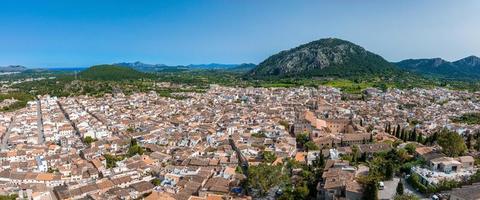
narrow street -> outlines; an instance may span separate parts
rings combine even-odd
[[[37,117],[38,135],[38,144],[44,144],[45,140],[43,127],[43,123],[41,107],[41,102],[38,98],[37,101]]]
[[[107,123],[107,121],[101,119],[96,115],[89,110],[82,104],[76,99],[75,98],[75,102],[85,111],[97,120],[106,126],[108,130],[112,130],[111,129],[109,125],[109,123]]]
[[[6,150],[7,148],[8,140],[10,133],[12,127],[14,123],[16,118],[14,117],[16,116],[13,116],[11,121],[5,133],[2,137],[1,146],[1,150]]]
[[[238,160],[239,166],[241,167],[242,171],[246,178],[247,181],[248,179],[248,166],[249,168],[248,162],[245,157],[244,157],[242,153],[235,144],[234,140],[233,140],[230,135],[229,139],[229,143],[232,148],[236,153]],[[245,189],[244,191],[247,196],[249,192],[248,189]]]
[[[62,105],[58,100],[57,103],[61,111],[67,120],[71,125],[74,129],[77,136],[81,137],[80,131],[79,130],[76,125],[70,118],[68,114],[65,110]]]
[[[229,142],[233,150],[236,152],[238,159],[239,164],[241,167],[244,175],[248,178],[248,162],[245,158],[241,152],[235,144],[233,140],[230,137]]]

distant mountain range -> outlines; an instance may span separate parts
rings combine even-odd
[[[348,77],[370,75],[377,76],[375,75],[383,76],[398,73],[403,73],[397,67],[380,56],[366,50],[362,47],[348,41],[334,38],[322,39],[298,46],[289,50],[282,51],[276,54],[271,56],[261,63],[255,68],[249,72],[249,75],[260,78],[267,77]]]
[[[171,66],[163,64],[148,64],[137,61],[132,63],[127,62],[117,63],[111,64],[114,65],[128,67],[135,69],[139,71],[148,72],[155,72],[174,71],[197,70],[195,69],[221,70],[225,70],[240,71],[244,70],[247,71],[255,67],[255,64],[248,63],[240,64],[221,64],[217,63],[205,64],[197,64],[183,65]]]
[[[451,62],[444,60],[440,58],[424,59],[409,59],[398,62],[394,64],[403,69],[407,70],[424,75],[444,78],[455,79],[480,79],[480,58],[474,56],[470,56],[456,61]]]
[[[146,72],[151,72],[170,71],[180,71],[187,70],[189,69],[183,66],[169,66],[162,64],[148,64],[137,61],[138,62],[129,62],[115,63],[111,65],[113,65],[127,67],[129,67],[139,71]]]
[[[23,66],[19,65],[12,65],[8,66],[0,67],[0,72],[22,72],[27,70],[27,68]]]
[[[403,79],[407,76],[415,76],[420,75],[429,77],[460,80],[480,80],[480,58],[475,56],[471,56],[452,62],[446,61],[440,58],[424,59],[409,59],[398,62],[389,62],[380,56],[367,50],[360,46],[348,41],[335,38],[326,38],[307,43],[291,49],[282,51],[269,57],[257,65],[251,63],[237,64],[218,64],[220,63],[180,65],[174,66],[162,64],[148,64],[140,62],[123,62],[110,65],[115,66],[127,67],[142,72],[174,72],[198,70],[221,70],[241,73],[245,73],[245,77],[258,79],[267,78],[299,77],[306,78],[320,77],[337,78],[355,78],[369,76],[377,77]],[[0,67],[0,72],[23,72],[28,73],[43,72],[47,69],[30,69],[23,66],[13,65],[12,66]],[[117,69],[109,71],[119,71]]]
[[[191,64],[186,66],[190,68],[203,69],[228,69],[236,67],[240,65],[241,64],[225,64],[215,63],[212,63],[208,64]]]
[[[192,70],[223,70],[241,72],[245,72],[253,69],[256,65],[251,63],[235,64],[221,64],[217,63],[205,64],[199,64],[181,65],[173,66],[162,64],[151,64],[143,63],[138,61],[136,62],[125,62],[110,64],[117,66],[127,67],[143,72],[172,72]],[[64,68],[28,68],[23,66],[17,65],[9,65],[11,66],[0,67],[0,72],[34,72],[57,71],[81,71],[89,68],[88,67]]]

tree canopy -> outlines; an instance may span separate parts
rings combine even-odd
[[[442,147],[442,151],[447,155],[453,157],[464,155],[467,149],[466,145],[463,138],[457,133],[453,131],[451,131],[447,129],[444,129],[438,133],[437,143]]]
[[[283,182],[287,182],[288,177],[285,176],[282,172],[282,165],[270,165],[263,163],[260,164],[256,166],[249,167],[249,172],[248,183],[249,187],[253,189],[255,193],[259,196],[263,196],[267,195],[268,191],[274,187],[279,185]]]

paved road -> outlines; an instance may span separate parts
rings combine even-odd
[[[5,133],[2,138],[3,138],[2,141],[1,146],[1,150],[5,150],[7,149],[7,145],[9,137],[11,130],[12,127],[15,122],[15,114],[12,118],[12,119]]]
[[[249,167],[247,159],[245,158],[240,150],[236,145],[234,141],[230,135],[229,142],[229,143],[234,151],[235,151],[237,156],[239,165],[242,169],[243,174],[244,174],[248,181],[248,167]],[[244,191],[247,196],[249,192],[248,189]]]
[[[38,134],[38,144],[44,144],[45,140],[43,127],[43,123],[41,107],[41,101],[37,99],[37,118]]]
[[[243,155],[241,151],[236,146],[234,141],[230,137],[229,142],[233,150],[236,152],[238,160],[239,165],[240,165],[245,176],[248,178],[248,162],[244,156]]]
[[[58,101],[57,100],[57,104],[65,117],[67,120],[71,125],[74,129],[76,134],[77,134],[77,136],[81,137],[80,131],[79,130],[76,125],[70,118],[68,114],[65,110],[62,104]]]
[[[396,189],[399,182],[399,178],[395,178],[392,180],[388,181],[384,181],[384,188],[383,190],[379,190],[379,199],[392,199],[396,194]]]

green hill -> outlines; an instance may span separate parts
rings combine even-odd
[[[474,56],[470,56],[465,58],[452,62],[447,61],[440,58],[426,59],[410,59],[401,61],[394,64],[401,68],[423,75],[434,77],[450,79],[455,80],[480,80],[480,58]]]
[[[266,77],[338,77],[345,78],[369,75],[375,75],[386,76],[396,74],[402,72],[398,68],[384,59],[380,56],[368,51],[361,47],[348,41],[334,38],[322,39],[298,46],[289,50],[282,51],[268,58],[251,71],[249,75],[259,78]]]
[[[80,78],[86,80],[100,80],[113,81],[130,80],[134,80],[144,78],[151,78],[154,76],[151,74],[140,72],[128,67],[117,66],[113,65],[96,65],[98,66],[93,66],[83,71],[79,74]]]

